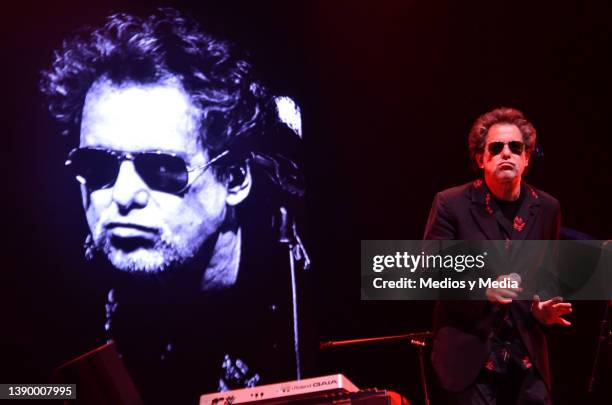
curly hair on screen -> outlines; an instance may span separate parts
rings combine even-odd
[[[75,34],[73,38],[64,41],[60,49],[55,52],[51,69],[42,72],[40,89],[47,98],[51,115],[62,125],[64,135],[78,135],[82,110],[86,94],[93,84],[100,79],[110,80],[112,84],[120,85],[128,83],[154,84],[176,76],[201,112],[201,133],[203,144],[215,154],[230,147],[239,139],[246,138],[257,131],[265,119],[265,104],[269,102],[267,92],[263,85],[254,79],[250,64],[240,57],[232,45],[216,39],[200,30],[197,24],[174,9],[160,8],[150,15],[142,17],[121,13],[110,15],[101,28],[84,30]]]
[[[521,133],[525,147],[525,151],[528,156],[532,154],[535,148],[536,140],[536,131],[532,124],[528,121],[522,112],[514,108],[500,107],[479,116],[472,126],[469,135],[469,149],[471,161],[475,170],[479,171],[476,159],[478,154],[483,154],[486,141],[486,137],[490,128],[496,124],[508,124],[517,126]]]

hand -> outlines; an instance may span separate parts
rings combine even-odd
[[[495,303],[503,304],[507,304],[511,303],[513,299],[517,298],[518,294],[523,290],[519,287],[517,288],[487,288],[485,295],[490,302]],[[509,275],[500,275],[496,281],[500,282],[505,279],[512,280],[516,281],[520,283],[517,279],[518,275],[514,274]]]
[[[533,315],[538,321],[544,325],[548,325],[559,324],[563,326],[570,326],[572,323],[561,317],[572,312],[572,307],[571,303],[564,303],[562,297],[555,297],[546,301],[540,301],[540,297],[538,295],[534,295],[531,308],[531,311]]]

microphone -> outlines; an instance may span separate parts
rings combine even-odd
[[[292,245],[294,242],[294,238],[292,234],[292,223],[289,217],[288,211],[283,205],[279,209],[279,214],[278,218],[279,222],[278,227],[278,241],[282,244]]]
[[[522,280],[521,276],[518,274],[513,272],[508,275],[508,278],[517,282],[519,286],[520,287]]]

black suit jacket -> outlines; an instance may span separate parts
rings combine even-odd
[[[530,307],[532,294],[537,293],[544,299],[558,295],[555,277],[540,270],[547,253],[531,245],[521,246],[521,240],[558,240],[560,221],[560,207],[558,201],[551,196],[524,183],[521,186],[521,193],[525,193],[522,205],[512,223],[505,219],[483,180],[476,181],[445,190],[437,194],[434,200],[425,231],[424,240],[456,239],[461,240],[499,240],[514,245],[509,256],[510,272],[521,274],[523,293],[520,300],[515,300],[506,308],[499,304],[493,304],[485,300],[473,301],[438,301],[434,313],[434,337],[432,357],[433,366],[444,388],[455,392],[463,390],[473,382],[483,368],[490,351],[490,341],[498,327],[505,311],[509,311],[534,365],[550,389],[550,378],[546,340],[542,326],[531,314]]]

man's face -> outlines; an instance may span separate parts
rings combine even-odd
[[[190,187],[181,196],[150,188],[136,170],[133,160],[122,160],[116,181],[109,187],[90,191],[85,184],[81,188],[86,217],[96,248],[104,252],[114,266],[123,271],[160,272],[171,266],[184,263],[194,256],[211,236],[215,236],[226,216],[228,188],[217,179],[210,168],[194,180]],[[107,149],[123,152],[159,151],[182,157],[190,168],[201,167],[211,159],[199,142],[198,111],[176,79],[150,85],[128,83],[120,87],[102,79],[90,88],[84,103],[79,147]]]
[[[486,137],[484,153],[477,156],[479,167],[484,170],[485,177],[488,181],[498,183],[503,183],[517,179],[520,180],[524,171],[528,164],[528,157],[524,149],[519,155],[512,152],[508,143],[514,141],[523,142],[522,134],[517,126],[510,124],[495,124],[489,130]],[[492,154],[489,149],[489,145],[494,142],[501,142],[506,143],[500,153],[496,154]]]

